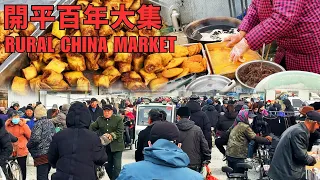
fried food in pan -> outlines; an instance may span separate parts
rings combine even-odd
[[[202,49],[202,47],[201,43],[199,43],[186,47],[188,48],[189,56],[191,56],[196,55],[200,53]]]
[[[60,27],[60,23],[59,21],[55,21],[54,23],[53,21],[52,31],[52,35],[53,35],[58,38],[60,39],[65,36],[66,36],[66,29],[61,30]]]
[[[184,57],[189,55],[189,52],[187,47],[179,45],[175,45],[174,53],[172,53],[172,56],[177,58],[178,57]]]
[[[151,91],[156,91],[160,89],[162,87],[167,83],[170,81],[166,78],[162,77],[157,77],[159,78],[153,79],[149,84],[149,88],[150,86]]]
[[[99,87],[103,87],[108,88],[110,85],[109,77],[105,75],[95,75],[94,74],[93,79],[95,86]]]
[[[64,73],[64,76],[66,80],[70,86],[76,86],[77,84],[77,80],[80,78],[85,77],[81,71],[70,71],[72,72],[68,72]]]
[[[163,69],[162,60],[161,56],[158,54],[150,54],[147,58],[144,63],[144,68],[147,73],[153,73],[159,70]]]
[[[71,89],[70,88],[70,86],[63,80],[62,79],[59,83],[59,84],[52,86],[51,85],[52,90],[59,91],[63,91]]]
[[[150,81],[157,78],[157,75],[154,73],[147,73],[143,68],[142,70],[141,68],[140,73],[144,80],[146,87],[150,82]]]
[[[64,62],[57,59],[53,59],[44,69],[44,71],[55,71],[57,73],[61,73],[65,70],[68,65],[68,64]]]
[[[4,44],[0,44],[0,64],[4,62],[10,55],[10,53],[6,53],[5,50],[5,45]]]
[[[60,54],[52,53],[43,53],[43,56],[42,61],[47,64],[52,60],[55,59],[61,59],[61,58]]]
[[[30,80],[29,83],[31,91],[36,92],[41,89],[41,85],[40,84],[42,79],[42,75],[40,75]]]
[[[200,55],[194,55],[196,56],[192,56],[183,62],[181,66],[183,68],[189,68],[190,72],[188,73],[198,73],[206,71],[207,67],[206,66],[206,59],[204,58]]]
[[[125,63],[119,62],[121,63],[118,63],[119,68],[119,72],[122,73],[131,71],[131,63]]]
[[[3,43],[5,40],[5,36],[7,36],[11,33],[10,32],[9,30],[5,30],[4,28],[4,24],[0,24],[0,43]]]
[[[29,80],[35,78],[37,75],[37,69],[32,65],[23,69],[22,70],[23,74],[25,78],[25,79]]]
[[[97,60],[93,62],[87,60],[86,62],[86,66],[88,70],[95,71],[99,69],[98,60]]]
[[[135,11],[139,9],[141,6],[141,0],[134,0],[134,1],[130,7],[131,10],[135,10]]]
[[[45,53],[28,53],[28,57],[29,57],[31,61],[38,61],[42,62],[44,54]]]
[[[182,72],[183,73],[181,73],[175,78],[180,78],[185,76],[189,74],[190,69],[188,68],[184,68]]]
[[[79,91],[86,92],[90,91],[90,82],[87,78],[83,77],[82,77],[77,80],[77,84],[76,89]]]
[[[133,67],[134,71],[139,72],[142,68],[143,70],[144,62],[144,56],[142,55],[138,57],[135,57],[133,60]]]
[[[163,77],[168,78],[172,78],[176,76],[177,76],[183,72],[183,68],[171,68],[173,69],[168,69],[163,71],[162,74]]]
[[[132,54],[130,53],[116,53],[114,60],[115,62],[130,63],[132,62]]]
[[[42,71],[46,66],[43,62],[39,61],[31,61],[31,64],[36,68],[37,72],[38,73],[42,72]]]
[[[112,40],[110,38],[107,42],[108,50],[107,54],[106,52],[105,55],[107,57],[111,57],[114,53],[114,44]]]
[[[28,79],[27,81],[25,78],[20,78],[22,77],[15,76],[12,83],[11,88],[11,90],[15,93],[19,95],[23,95],[24,96],[28,95],[29,89]]]
[[[86,69],[85,59],[83,55],[79,53],[68,53],[66,54],[68,65],[69,65],[69,69],[75,71],[85,71]]]
[[[102,25],[99,31],[99,36],[109,36],[113,34],[114,34],[114,30],[109,26],[111,25]]]
[[[114,66],[115,65],[115,61],[112,59],[107,59],[105,58],[101,59],[101,57],[98,61],[98,65],[103,69],[105,69],[111,66]]]
[[[28,29],[22,30],[21,31],[21,36],[31,36],[31,35],[36,29],[35,25],[33,23],[29,22],[27,28]]]
[[[108,76],[109,78],[110,84],[113,84],[121,75],[121,73],[113,66],[111,66],[107,68],[101,73],[104,75]]]
[[[42,82],[43,82],[50,86],[58,85],[59,84],[62,79],[63,81],[63,75],[54,71],[50,70],[46,71],[44,71],[42,78]]]
[[[171,54],[169,53],[159,53],[160,57],[161,55],[162,61],[163,66],[167,66],[168,64],[172,59],[173,58]]]
[[[180,65],[186,60],[189,58],[185,57],[181,57],[179,58],[173,58],[168,64],[168,65],[164,68],[169,69],[176,67]]]

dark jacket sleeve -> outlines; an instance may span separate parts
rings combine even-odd
[[[93,160],[96,165],[102,166],[104,163],[108,161],[108,157],[106,153],[105,149],[102,145],[99,137],[98,136],[94,139],[93,148]]]
[[[11,142],[14,143],[18,141],[18,138],[14,136],[10,133],[8,133],[10,137]]]
[[[301,134],[297,134],[290,139],[293,152],[294,159],[295,159],[299,162],[304,165],[309,165],[313,162],[313,158],[307,154],[307,142],[308,140],[305,134],[303,133],[299,133]]]
[[[203,118],[204,128],[203,132],[206,139],[208,143],[209,149],[212,149],[212,143],[211,128],[211,124],[206,114],[203,111]]]
[[[137,147],[137,148],[135,152],[135,158],[136,162],[141,161],[144,159],[143,151],[144,147],[144,143],[145,139],[144,134],[144,129],[142,132],[141,130],[138,136]]]
[[[48,158],[49,162],[54,169],[56,166],[56,164],[59,158],[58,144],[57,143],[56,136],[53,136],[52,143],[51,141],[48,153]]]
[[[210,150],[206,139],[205,138],[203,133],[200,128],[199,129],[198,133],[197,133],[200,138],[201,154],[203,158],[203,160],[211,160],[211,150]]]
[[[13,149],[11,141],[10,134],[6,132],[4,136],[0,138],[0,147],[2,148],[0,152],[0,164],[1,166],[3,162],[4,163],[7,158],[12,154]]]

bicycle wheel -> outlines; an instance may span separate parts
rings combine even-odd
[[[10,164],[9,171],[10,169],[10,175],[11,175],[13,180],[21,180],[23,179],[22,174],[22,173],[21,169],[19,165],[16,161],[12,161],[8,164]]]

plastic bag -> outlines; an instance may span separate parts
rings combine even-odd
[[[216,177],[212,176],[212,173],[210,169],[207,164],[205,164],[202,169],[201,173],[203,176],[205,180],[218,180]]]

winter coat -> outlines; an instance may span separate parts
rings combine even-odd
[[[14,136],[18,138],[18,141],[14,143],[13,144],[14,152],[16,153],[17,157],[22,157],[27,156],[29,152],[28,151],[27,145],[28,141],[29,140],[31,135],[31,131],[27,124],[26,125],[26,121],[23,119],[20,120],[19,124],[16,125],[11,122],[11,119],[8,119],[5,124],[6,130]]]
[[[199,165],[201,166],[203,161],[206,160],[211,160],[211,152],[208,146],[208,144],[205,138],[201,129],[197,126],[196,126],[194,122],[188,119],[182,119],[178,121],[177,126],[180,132],[179,137],[179,143],[183,143],[181,148],[188,156],[190,160],[190,164],[188,165]]]
[[[101,108],[98,106],[97,106],[95,111],[93,111],[91,106],[88,107],[88,108],[91,115],[92,122],[95,122],[99,117],[103,116],[103,112],[102,108]]]
[[[22,118],[26,120],[26,124],[29,126],[30,130],[32,130],[34,126],[35,122],[35,119],[33,115],[33,117],[29,117],[25,115],[20,118]]]
[[[138,135],[137,148],[135,152],[135,158],[136,162],[144,160],[144,158],[143,151],[145,147],[149,147],[148,142],[150,139],[150,133],[153,126],[157,121],[152,124],[151,124],[144,129],[140,131]]]
[[[279,103],[275,103],[276,104],[273,104],[274,109],[275,107],[275,111],[281,111],[282,109],[281,105]]]
[[[8,118],[8,115],[6,114],[0,114],[0,121],[1,119],[4,123]]]
[[[57,117],[51,119],[51,120],[55,127],[59,127],[64,128],[68,127],[66,125],[66,114],[61,112],[59,113],[58,113]]]
[[[277,146],[271,164],[270,169],[268,173],[269,177],[275,180],[289,179],[296,180],[305,179],[305,174],[306,170],[304,166],[312,164],[313,158],[307,154],[307,150],[309,142],[309,138],[310,134],[304,123],[300,123],[295,125],[288,128],[282,135],[280,141]]]
[[[217,135],[217,136],[221,136],[225,134],[225,133],[233,124],[238,114],[239,113],[233,112],[226,112],[224,115],[220,116],[215,128]]]
[[[9,158],[13,151],[13,147],[11,141],[11,137],[10,135],[5,128],[4,122],[1,119],[0,124],[0,166],[4,165],[5,161]]]
[[[44,155],[48,154],[50,144],[52,140],[52,138],[55,133],[55,128],[53,124],[50,120],[45,117],[41,119],[39,119],[35,122],[35,126],[33,128],[31,133],[31,137],[27,145],[28,148],[33,158],[36,158],[42,155]]]
[[[210,150],[212,147],[212,143],[211,128],[211,124],[205,112],[201,111],[201,107],[199,103],[195,101],[189,101],[186,105],[190,110],[191,111],[191,115],[190,119],[195,122],[195,125],[199,126],[203,132],[206,139],[208,143]]]
[[[150,147],[144,149],[144,161],[140,161],[138,162],[125,165],[124,166],[117,180],[150,180],[154,179],[169,180],[203,180],[203,176],[199,173],[188,168],[187,167],[190,161],[186,153],[182,152],[184,151],[178,147],[173,143],[167,140],[159,139]]]
[[[114,152],[123,151],[124,149],[124,142],[123,138],[124,126],[123,121],[121,117],[116,115],[113,115],[109,118],[111,119],[106,119],[106,118],[102,116],[98,118],[95,122],[91,124],[89,129],[95,132],[100,136],[106,133],[107,133],[111,134],[113,139],[111,143],[110,144],[111,151]]]
[[[91,122],[91,116],[88,109],[85,106],[85,105],[79,102],[77,105],[73,105],[69,110],[66,121],[68,128],[61,131],[54,135],[50,146],[48,155],[49,163],[56,169],[56,173],[52,175],[52,180],[67,180],[71,179],[76,180],[96,180],[96,165],[103,165],[107,160],[107,156],[105,151],[98,136],[93,132],[87,129]]]
[[[218,112],[220,113],[222,110],[222,108],[220,104],[216,104],[218,105],[213,105]]]
[[[209,105],[206,110],[205,112],[211,124],[211,127],[215,127],[219,119],[220,114],[215,108],[213,105]]]

